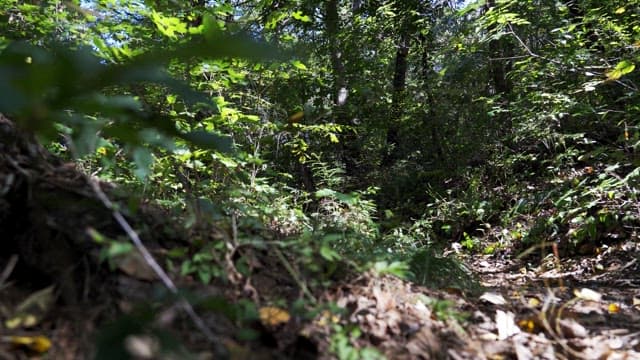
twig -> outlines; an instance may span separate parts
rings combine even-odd
[[[638,260],[639,259],[635,258],[620,268],[615,270],[617,272],[621,272],[626,269],[630,267],[635,264]],[[590,279],[591,281],[596,280],[597,280],[608,275],[610,275],[610,271],[605,272],[605,273],[594,276]]]
[[[17,263],[18,259],[18,255],[14,254],[9,258],[9,259],[3,271],[0,275],[0,291],[4,286],[4,284],[9,277],[13,271]]]
[[[192,305],[181,295],[173,282],[144,245],[136,232],[126,220],[119,210],[113,204],[99,186],[95,179],[87,177],[88,182],[96,195],[106,208],[112,211],[112,215],[116,221],[125,232],[147,263],[157,275],[168,290],[178,298],[178,304],[186,313],[196,326],[213,346],[213,351],[216,358],[225,359],[229,356],[227,350],[217,335],[212,332],[201,317],[196,313]]]
[[[305,282],[299,277],[297,272],[293,268],[279,249],[273,247],[272,249],[285,268],[293,278],[301,289],[304,294],[310,299],[313,304],[317,303],[317,300],[308,288]]]
[[[550,62],[559,66],[570,72],[579,73],[583,70],[592,68],[605,69],[608,67],[600,67],[586,66],[579,69],[567,66],[561,62],[554,59],[548,58],[532,51],[530,47],[517,35],[512,25],[507,23],[509,30],[509,34],[513,36],[528,55],[532,57],[541,59]],[[636,92],[639,90],[631,80],[631,84],[627,84],[620,80],[614,80],[615,83],[632,91]]]

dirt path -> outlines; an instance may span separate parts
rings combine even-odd
[[[496,256],[476,257],[467,264],[475,271],[484,290],[472,295],[460,289],[432,290],[390,277],[363,276],[328,295],[326,300],[347,309],[344,315],[330,319],[321,317],[308,327],[323,351],[331,347],[327,342],[331,329],[359,328],[362,334],[350,337],[361,348],[376,348],[390,359],[640,359],[640,266],[638,245],[630,242],[603,249],[595,256],[569,259],[556,259],[553,255],[540,260],[522,261],[504,260]]]

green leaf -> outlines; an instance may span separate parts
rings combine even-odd
[[[322,245],[320,248],[320,255],[326,260],[330,261],[334,261],[340,259],[341,256],[334,250],[329,246],[327,245]]]
[[[303,14],[302,11],[297,11],[292,13],[292,17],[297,20],[303,22],[311,22],[311,18],[308,16]]]
[[[308,70],[308,69],[305,64],[304,64],[298,60],[292,60],[291,63],[294,67],[300,70]]]
[[[340,202],[351,205],[356,204],[359,198],[357,194],[355,193],[346,194],[338,192],[335,192],[335,196]]]
[[[315,196],[316,198],[329,197],[333,197],[337,194],[336,193],[335,191],[330,189],[325,188],[317,191],[316,190]]]
[[[618,63],[614,69],[606,74],[609,81],[617,80],[624,75],[625,75],[632,72],[635,68],[635,64],[631,63],[632,62],[625,60],[623,60]]]
[[[126,242],[122,242],[114,241],[109,244],[109,246],[103,254],[102,259],[110,259],[122,255],[130,253],[133,249],[133,244]]]
[[[228,153],[232,152],[233,148],[231,138],[227,136],[210,132],[202,131],[194,131],[189,133],[181,134],[178,136],[194,144],[203,148],[216,150],[224,153]]]
[[[187,24],[183,23],[179,18],[173,17],[168,17],[161,14],[153,10],[150,17],[160,32],[164,35],[171,38],[176,38],[176,33],[183,34],[187,33]]]
[[[148,176],[151,167],[154,161],[153,155],[149,149],[142,147],[137,147],[133,152],[133,158],[136,168],[134,171],[135,175],[140,179],[144,179]]]

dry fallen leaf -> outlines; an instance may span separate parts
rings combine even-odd
[[[116,262],[118,269],[129,276],[139,280],[148,281],[152,281],[157,280],[157,275],[139,252],[131,252],[117,258]]]
[[[582,338],[587,337],[588,333],[587,329],[576,321],[572,319],[565,318],[558,320],[558,324],[562,334],[566,338]]]
[[[530,297],[527,302],[530,307],[534,307],[535,308],[539,307],[542,303],[541,302],[538,298],[534,297]]]
[[[407,344],[406,348],[410,354],[417,358],[425,358],[425,354],[439,354],[441,350],[441,341],[435,336],[430,328],[424,325],[420,330],[420,331],[415,334]]]
[[[620,305],[616,303],[610,303],[608,306],[608,312],[612,314],[614,314],[620,312]]]
[[[498,339],[502,340],[506,339],[513,335],[520,333],[520,328],[516,325],[515,320],[515,315],[511,312],[505,312],[501,310],[497,310],[495,320],[498,331]]]
[[[141,359],[149,359],[156,358],[160,349],[160,345],[157,340],[150,336],[146,335],[131,335],[127,336],[124,342],[125,348],[129,354]]]
[[[290,315],[287,311],[277,307],[263,307],[259,309],[259,314],[260,320],[263,325],[273,327],[281,324],[286,323],[290,320]]]
[[[480,296],[479,299],[490,303],[496,305],[505,305],[507,302],[502,295],[497,293],[491,292],[486,292]]]
[[[586,288],[581,288],[583,289],[575,289],[574,291],[574,295],[578,298],[583,300],[599,302],[602,300],[602,294],[590,289]]]
[[[9,336],[2,338],[3,342],[8,343],[15,347],[21,348],[38,354],[42,354],[48,351],[52,345],[50,340],[44,336]]]
[[[527,360],[534,359],[536,358],[531,350],[531,346],[526,346],[530,344],[523,343],[523,339],[518,339],[518,341],[517,342],[515,338],[513,342],[513,343],[516,356],[518,360]]]
[[[389,292],[381,289],[377,286],[373,288],[373,295],[376,301],[376,305],[378,312],[385,312],[395,307],[395,301],[392,296],[393,295]]]
[[[30,295],[15,307],[14,315],[9,318],[5,321],[5,326],[10,329],[14,329],[20,327],[27,328],[36,326],[50,310],[55,301],[54,285],[35,292]]]

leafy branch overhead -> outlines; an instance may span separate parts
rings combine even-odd
[[[154,84],[177,96],[187,105],[218,111],[215,103],[205,94],[194,89],[188,84],[170,75],[166,69],[170,62],[187,62],[195,59],[242,58],[264,60],[275,59],[283,56],[275,48],[241,35],[226,35],[216,29],[204,27],[201,35],[193,35],[189,40],[167,50],[159,49],[148,51],[117,64],[109,63],[96,55],[87,47],[74,48],[62,43],[50,44],[46,47],[38,46],[22,41],[9,44],[0,56],[0,112],[10,115],[23,127],[49,138],[54,137],[56,132],[55,122],[74,127],[81,127],[98,122],[103,126],[106,135],[118,138],[132,145],[138,144],[144,140],[139,134],[142,129],[153,129],[166,136],[181,138],[199,146],[227,152],[232,151],[229,137],[214,131],[182,132],[176,129],[174,122],[161,114],[147,111],[137,97],[127,94],[130,87],[139,84]]]

